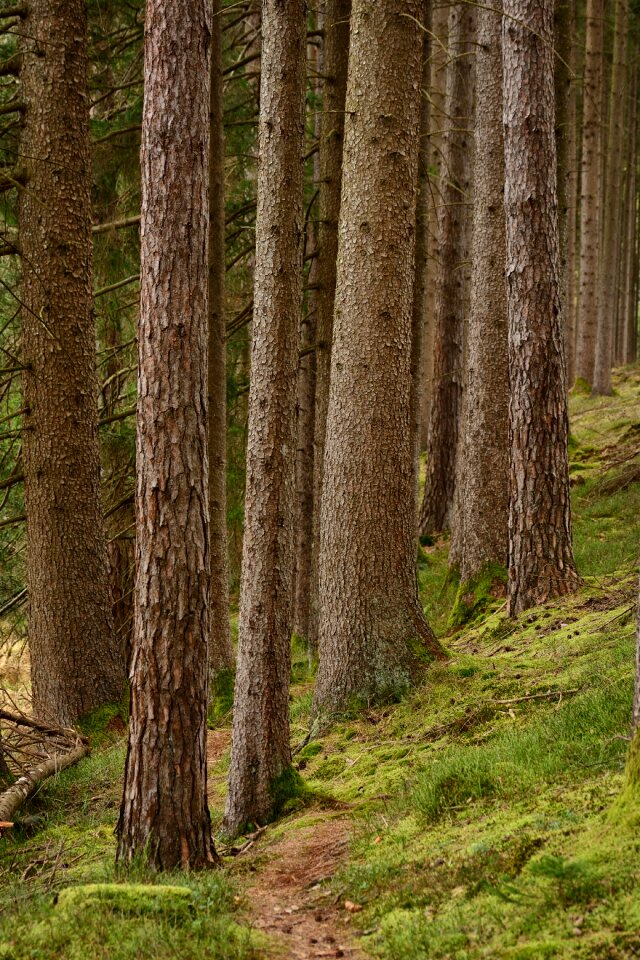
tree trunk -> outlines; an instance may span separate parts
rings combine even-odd
[[[260,160],[256,230],[256,261],[247,461],[246,510],[231,766],[223,829],[232,836],[246,823],[263,821],[275,813],[281,782],[290,766],[289,721],[289,689],[294,547],[293,539],[296,423],[296,383],[302,280],[304,104],[306,31],[304,0],[262,0],[262,71],[260,101]]]
[[[33,0],[24,23],[22,47],[22,96],[26,106],[21,152],[29,186],[20,193],[20,239],[22,255],[23,352],[26,369],[23,374],[24,404],[23,448],[28,549],[27,579],[30,602],[29,632],[34,710],[59,725],[71,725],[80,715],[123,695],[125,682],[124,656],[113,630],[105,537],[100,499],[100,472],[95,358],[96,336],[92,305],[92,263],[89,130],[86,47],[86,14],[84,0],[72,0],[62,5],[51,0]]]
[[[594,393],[610,395],[612,391],[611,378],[615,329],[617,318],[620,239],[620,226],[623,221],[622,184],[625,91],[628,21],[628,0],[616,0],[609,112],[609,122],[604,207],[604,245],[593,385]]]
[[[623,363],[631,363],[637,359],[637,328],[638,298],[636,283],[637,275],[638,227],[637,195],[638,177],[637,167],[638,125],[637,97],[638,89],[638,52],[634,50],[629,85],[631,92],[628,144],[626,214],[626,230],[622,257],[624,261],[624,282],[622,286],[621,329],[621,359]]]
[[[295,580],[293,632],[308,643],[311,629],[312,584],[312,554],[314,499],[314,438],[315,426],[316,344],[318,226],[311,217],[307,217],[305,236],[305,256],[311,256],[308,278],[309,289],[301,320],[300,339],[301,356],[299,361],[297,383],[296,501],[295,538]],[[322,51],[317,43],[307,43],[310,79],[315,99],[320,97],[320,78],[322,74]],[[321,112],[316,110],[313,124],[310,148],[321,139]],[[313,156],[313,188],[319,190],[320,172],[319,151]],[[315,26],[320,29],[322,24],[321,13],[316,14]]]
[[[318,559],[320,543],[320,519],[327,411],[328,407],[338,240],[338,224],[341,194],[344,115],[349,49],[349,23],[352,0],[326,0],[324,11],[324,44],[323,67],[325,78],[320,146],[319,150],[320,176],[318,258],[317,262],[316,367],[315,417],[314,436],[314,506],[312,544],[312,567],[309,640],[311,658],[317,652],[318,610]]]
[[[467,369],[461,506],[464,513],[464,537],[461,561],[461,584],[468,585],[488,565],[506,568],[508,543],[509,461],[508,405],[509,394],[507,316],[505,276],[506,247],[504,201],[504,149],[502,137],[503,86],[502,81],[501,21],[494,10],[479,10],[476,60],[475,193],[473,228],[471,309],[467,332]]]
[[[128,751],[118,833],[117,859],[126,862],[144,856],[154,870],[205,866],[214,859],[207,799],[206,738],[207,731],[209,600],[210,584],[207,425],[209,88],[209,10],[206,0],[187,0],[179,6],[163,0],[148,0],[146,8],[142,148],[141,304],[138,337],[139,368],[137,422],[137,564]]]
[[[445,114],[445,93],[448,51],[448,6],[442,3],[433,3],[431,49],[429,60],[429,90],[430,120],[428,161],[429,175],[428,187],[429,195],[429,229],[427,241],[427,271],[428,279],[425,292],[425,322],[423,352],[420,427],[420,451],[426,451],[428,444],[429,426],[433,392],[435,325],[435,316],[437,297],[437,285],[436,281],[440,251],[439,226],[439,212],[442,199],[443,166],[442,159],[442,129],[447,126]]]
[[[425,488],[420,517],[420,532],[424,534],[442,531],[450,525],[455,483],[455,464],[463,381],[463,342],[465,309],[468,305],[469,218],[467,206],[470,183],[470,157],[472,150],[472,132],[469,128],[473,105],[472,71],[469,40],[472,35],[474,10],[464,2],[451,4],[449,16],[449,57],[445,104],[446,128],[443,138],[443,200],[440,210],[440,254],[438,263],[434,355],[434,379],[429,434]]]
[[[579,585],[572,552],[567,444],[568,434],[564,340],[561,318],[554,125],[553,56],[553,0],[505,0],[503,30],[505,162],[505,202],[507,229],[507,280],[509,327],[511,474],[510,492],[508,610],[511,616],[550,597],[570,593]]]
[[[560,290],[565,337],[565,350],[568,371],[574,367],[574,312],[572,308],[571,271],[574,267],[575,250],[570,238],[575,239],[575,208],[572,203],[572,192],[575,174],[575,143],[573,136],[575,125],[575,86],[571,67],[575,28],[575,0],[555,0],[554,31],[555,125],[557,161],[558,212],[560,247]],[[572,384],[571,373],[568,373],[567,384]]]
[[[362,0],[353,3],[346,120],[330,393],[326,435],[321,524],[319,666],[313,709],[318,722],[353,699],[366,701],[399,694],[409,685],[418,656],[443,654],[419,607],[416,584],[413,497],[413,454],[410,421],[411,318],[414,271],[415,224],[419,115],[419,77],[422,42],[419,22],[422,0],[406,0],[401,4],[383,0],[373,6]]]
[[[423,383],[426,328],[429,321],[428,309],[429,303],[427,294],[429,270],[428,257],[431,201],[429,175],[431,112],[431,97],[429,88],[431,72],[432,40],[432,0],[424,0],[422,7],[423,45],[422,54],[418,167],[418,185],[416,215],[415,267],[413,298],[411,374],[411,424],[414,452],[414,489],[416,534],[419,505],[419,475],[421,444],[421,419],[424,397],[429,385]]]
[[[234,669],[234,656],[230,631],[229,608],[226,472],[226,386],[225,272],[224,156],[221,5],[220,0],[212,0],[211,17],[210,153],[209,160],[209,236],[208,259],[209,322],[208,331],[208,389],[209,517],[211,569],[209,659],[212,680]]]
[[[603,82],[604,0],[587,0],[586,46],[584,71],[580,214],[580,270],[576,356],[576,376],[588,386],[592,386],[594,371],[598,313],[602,205],[601,190],[603,123],[600,106]]]

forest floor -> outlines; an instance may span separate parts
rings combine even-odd
[[[448,663],[433,665],[404,701],[342,717],[326,737],[306,743],[312,687],[303,652],[294,647],[292,730],[296,766],[305,784],[275,823],[222,849],[226,869],[151,879],[142,872],[120,877],[113,866],[115,828],[125,747],[124,712],[118,707],[91,718],[92,755],[44,786],[0,844],[0,959],[131,960],[172,957],[235,960],[254,958],[378,957],[382,960],[574,958],[613,960],[640,957],[640,809],[620,803],[632,698],[640,497],[640,367],[618,372],[612,398],[572,397],[571,463],[576,560],[585,584],[576,596],[548,603],[509,622],[498,590],[491,591],[452,625],[457,586],[447,567],[447,542],[439,541],[421,550],[419,575],[426,611],[452,654]],[[210,790],[213,825],[219,827],[229,755],[228,715],[209,732]]]

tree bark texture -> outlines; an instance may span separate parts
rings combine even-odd
[[[443,655],[419,607],[416,583],[413,496],[413,454],[410,420],[411,318],[413,293],[421,47],[421,0],[382,1],[374,5],[358,0],[352,6],[349,72],[345,119],[345,139],[331,374],[321,511],[319,664],[314,707],[317,720],[345,706],[352,697],[365,701],[399,693],[409,684],[416,660],[416,646],[432,655]]]
[[[506,252],[504,194],[504,150],[502,134],[503,83],[502,78],[501,19],[493,10],[479,10],[478,15],[476,62],[475,186],[473,225],[471,308],[467,331],[467,366],[463,461],[460,479],[462,485],[461,508],[464,515],[464,533],[461,558],[461,583],[468,583],[489,564],[506,568],[508,547],[509,461],[508,399],[509,395],[507,313],[505,274]]]
[[[227,433],[226,400],[225,267],[224,156],[222,58],[222,9],[220,0],[211,0],[211,64],[210,109],[208,291],[209,296],[208,357],[208,399],[209,513],[211,580],[209,606],[210,619],[209,660],[212,679],[234,668],[234,655],[230,632],[229,605],[226,470],[226,437]]]
[[[338,224],[341,195],[344,116],[349,48],[349,23],[351,11],[351,0],[326,0],[324,8],[324,38],[323,71],[325,77],[319,153],[320,173],[318,252],[316,280],[318,285],[316,301],[316,378],[314,444],[314,506],[312,544],[312,567],[309,642],[311,656],[317,651],[318,610],[318,561],[320,542],[320,518],[327,411],[328,407],[338,240]]]
[[[627,202],[627,224],[625,252],[624,299],[621,325],[623,329],[622,338],[623,342],[622,353],[623,362],[630,363],[637,359],[638,291],[638,276],[639,226],[637,205],[638,185],[637,159],[638,155],[638,115],[637,110],[632,109],[629,140]],[[638,55],[636,51],[633,63],[633,72],[630,84],[632,92],[632,103],[636,103],[638,88]]]
[[[444,111],[448,51],[447,47],[449,7],[443,3],[434,2],[432,6],[432,24],[431,49],[429,59],[429,131],[428,154],[429,227],[427,241],[427,280],[425,292],[425,318],[424,341],[422,355],[420,433],[420,452],[427,450],[433,391],[435,324],[437,289],[436,279],[440,253],[439,230],[439,210],[442,200],[443,165],[442,160],[442,129],[447,126]]]
[[[22,261],[23,386],[25,407],[23,445],[28,552],[27,574],[30,603],[29,632],[34,710],[51,721],[66,726],[88,711],[122,696],[125,683],[124,657],[113,631],[106,546],[100,498],[97,392],[95,361],[96,337],[92,306],[92,258],[86,14],[84,0],[72,0],[62,5],[51,0],[34,0],[24,21],[22,47],[22,97],[26,105],[21,150],[28,187],[20,192],[20,230]]]
[[[290,765],[289,722],[289,687],[293,589],[296,416],[296,384],[298,364],[298,339],[302,294],[304,103],[306,34],[304,0],[262,0],[262,63],[259,137],[260,157],[256,227],[256,258],[243,557],[231,765],[223,828],[231,835],[246,823],[263,821],[274,813],[278,783]]]
[[[570,243],[571,234],[575,237],[575,209],[572,205],[572,189],[575,172],[575,142],[572,135],[575,124],[575,87],[571,66],[575,27],[575,0],[556,0],[554,16],[555,125],[557,164],[558,214],[560,246],[560,270],[562,314],[564,319],[565,347],[568,371],[574,367],[574,312],[572,308],[571,272],[575,265],[573,258],[575,251]],[[568,386],[573,382],[568,372]]]
[[[567,443],[568,435],[564,341],[561,317],[554,125],[553,58],[553,0],[505,0],[503,30],[505,162],[505,201],[507,232],[507,276],[509,331],[511,474],[510,489],[508,610],[511,616],[550,597],[570,593],[579,585],[572,552]]]
[[[602,208],[601,184],[602,163],[603,119],[601,112],[601,93],[603,84],[604,0],[587,0],[586,17],[586,42],[583,87],[583,104],[580,215],[580,271],[576,351],[576,375],[590,387],[593,381],[598,317]]]
[[[144,59],[145,86],[142,133],[141,303],[138,337],[139,370],[137,415],[136,582],[128,753],[118,833],[117,859],[124,862],[144,856],[153,869],[198,868],[214,860],[207,800],[206,737],[207,732],[209,597],[210,590],[207,404],[209,157],[210,8],[207,0],[187,0],[179,6],[163,0],[147,0]]]
[[[432,0],[424,0],[421,11],[423,31],[422,67],[421,72],[419,146],[418,161],[418,185],[416,213],[415,270],[413,297],[411,371],[411,423],[414,451],[414,490],[417,533],[420,458],[421,446],[421,419],[424,395],[429,386],[422,381],[425,369],[424,356],[429,303],[427,294],[429,270],[428,258],[431,202],[429,169],[430,149],[429,135],[431,127],[431,100],[430,89],[432,46]]]
[[[441,532],[450,525],[454,499],[456,454],[463,383],[463,346],[465,313],[468,308],[469,282],[469,252],[470,232],[469,199],[473,137],[470,124],[473,108],[472,67],[469,42],[473,32],[474,10],[464,2],[451,4],[449,16],[449,59],[447,71],[445,106],[446,127],[443,137],[443,192],[439,227],[440,245],[437,281],[434,350],[434,374],[424,495],[420,515],[420,533]]]
[[[314,501],[314,450],[316,371],[316,348],[318,224],[308,215],[305,226],[305,256],[311,256],[308,278],[309,289],[301,318],[300,339],[300,353],[297,388],[296,497],[295,544],[295,581],[293,627],[294,633],[308,642],[311,628],[312,585],[312,554]],[[322,74],[322,50],[318,43],[307,43],[307,56],[311,85],[317,102],[321,93],[320,78]],[[308,150],[321,139],[321,112],[316,110]],[[320,172],[319,151],[313,156],[313,174],[314,188],[319,190]],[[322,18],[319,10],[315,22],[316,28],[321,29]],[[313,660],[313,648],[310,652]]]
[[[619,261],[621,250],[620,228],[623,221],[623,201],[622,180],[626,65],[628,24],[628,0],[616,0],[608,126],[607,157],[604,204],[603,260],[602,265],[593,385],[594,392],[603,395],[610,395],[612,391],[611,374],[618,302]]]

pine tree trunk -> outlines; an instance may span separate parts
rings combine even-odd
[[[612,71],[609,110],[609,122],[604,209],[604,245],[593,385],[594,392],[603,395],[610,395],[612,391],[611,378],[615,329],[617,317],[620,240],[620,226],[623,220],[622,187],[625,87],[628,22],[628,0],[616,0]]]
[[[124,654],[113,633],[106,546],[100,496],[95,326],[92,303],[92,255],[86,13],[84,0],[70,0],[64,5],[47,0],[32,0],[23,27],[21,81],[26,110],[20,150],[29,186],[20,193],[20,239],[22,255],[22,341],[25,366],[23,448],[28,551],[27,576],[30,602],[29,631],[34,709],[38,715],[62,726],[73,724],[80,715],[123,695],[125,683]]]
[[[568,160],[567,181],[567,302],[566,306],[567,314],[565,325],[567,346],[567,384],[570,388],[575,380],[576,329],[577,317],[579,234],[577,217],[579,180],[578,161],[578,84],[576,78],[579,69],[578,64],[575,6],[570,4],[572,29],[569,61],[571,82],[567,119]]]
[[[316,367],[316,341],[318,224],[307,218],[305,236],[305,256],[312,257],[308,275],[309,288],[306,305],[301,318],[300,341],[300,355],[297,384],[296,502],[295,541],[295,583],[293,625],[294,634],[308,642],[311,630],[312,600],[312,553],[314,502],[314,454]],[[323,72],[321,47],[310,42],[307,46],[311,85],[316,99],[321,94],[320,81]],[[321,138],[321,113],[316,110],[309,149]],[[313,157],[313,190],[319,189],[320,173],[319,151]],[[322,21],[319,11],[315,25],[320,28]]]
[[[443,655],[420,609],[416,588],[410,400],[411,327],[419,117],[419,76],[422,41],[419,23],[421,0],[381,0],[373,6],[363,0],[356,0],[352,9],[339,248],[329,406],[327,422],[321,522],[319,664],[314,710],[319,721],[353,699],[366,701],[400,693],[409,684],[419,655]]]
[[[234,655],[230,631],[229,608],[226,472],[226,437],[227,431],[226,400],[225,260],[224,159],[221,0],[212,0],[211,17],[210,153],[209,162],[209,232],[208,265],[209,322],[208,333],[208,388],[209,518],[211,567],[209,661],[212,680],[234,669]]]
[[[461,1],[451,5],[449,16],[449,55],[445,104],[446,128],[443,138],[443,169],[445,178],[439,224],[440,250],[437,272],[437,290],[434,353],[434,375],[424,496],[420,514],[420,532],[424,534],[442,531],[450,525],[454,498],[456,453],[462,393],[464,317],[468,303],[469,223],[468,202],[472,132],[469,128],[473,104],[472,72],[469,41],[472,34],[474,9]]]
[[[420,451],[427,451],[429,430],[434,383],[435,316],[437,297],[437,275],[440,252],[439,225],[439,212],[442,201],[443,164],[442,159],[442,130],[448,125],[444,114],[447,61],[448,25],[448,5],[433,2],[431,49],[429,60],[429,92],[430,120],[428,160],[429,174],[428,188],[429,194],[429,228],[427,242],[427,272],[424,341],[422,355],[422,388],[420,422]]]
[[[427,292],[429,271],[428,257],[431,199],[429,171],[431,114],[430,82],[432,46],[432,0],[424,0],[422,8],[423,44],[422,54],[418,170],[418,185],[416,217],[415,270],[413,298],[411,370],[411,424],[414,452],[414,488],[416,527],[417,534],[420,454],[421,450],[421,420],[423,399],[429,387],[423,383],[426,328],[429,321]]]
[[[575,172],[575,157],[572,131],[575,125],[575,92],[571,66],[575,21],[575,0],[555,0],[554,35],[555,121],[557,165],[558,212],[560,247],[560,290],[565,336],[565,349],[568,370],[573,367],[574,337],[571,280],[570,274],[574,265],[570,237],[575,238],[575,209],[572,205],[572,189]],[[568,372],[568,386],[573,382]]]
[[[576,376],[590,387],[593,383],[598,315],[599,287],[599,269],[601,246],[602,200],[601,196],[603,121],[601,114],[601,93],[603,85],[604,0],[587,0],[586,16],[587,20],[585,62],[584,68],[580,213],[580,269],[576,355]]]
[[[302,292],[302,248],[303,226],[302,195],[306,29],[304,0],[263,0],[262,65],[260,104],[260,159],[256,229],[256,260],[243,557],[231,765],[224,823],[225,831],[232,836],[246,823],[263,821],[274,813],[280,782],[290,765],[289,722],[289,682],[293,592],[296,374],[298,367],[298,338]]]
[[[493,10],[479,10],[476,60],[475,195],[473,227],[471,308],[467,331],[467,371],[461,506],[464,513],[464,539],[461,560],[461,583],[466,586],[488,565],[506,568],[508,543],[509,463],[508,404],[509,395],[507,317],[505,274],[506,248],[504,202],[504,148],[501,134],[503,97],[501,37],[501,19]]]
[[[568,432],[564,338],[561,318],[554,120],[553,58],[553,0],[506,0],[503,34],[505,159],[505,203],[507,230],[507,287],[509,327],[511,474],[510,492],[508,609],[511,616],[550,597],[576,590],[578,582],[572,551],[567,444]]]
[[[638,230],[637,193],[638,177],[637,165],[638,125],[637,97],[638,89],[638,53],[635,49],[631,61],[629,87],[631,95],[629,109],[627,158],[626,227],[622,258],[624,265],[624,274],[621,286],[620,359],[622,363],[630,363],[635,361],[637,356],[637,312],[638,308],[636,284],[637,268]]]
[[[137,424],[137,571],[128,752],[118,834],[117,858],[125,863],[142,856],[157,870],[204,866],[214,858],[208,809],[206,758],[210,565],[208,537],[207,415],[209,78],[209,14],[207,0],[185,0],[180,6],[161,0],[148,0],[146,9],[142,149],[141,303],[138,339],[139,365]]]
[[[323,70],[325,77],[320,146],[319,150],[320,176],[318,257],[316,279],[318,286],[316,302],[316,375],[314,449],[314,506],[312,540],[312,571],[309,634],[308,640],[311,658],[317,653],[319,556],[320,538],[320,518],[327,411],[328,407],[338,240],[338,224],[341,194],[344,115],[349,47],[349,27],[351,0],[326,0],[324,10],[324,43]]]

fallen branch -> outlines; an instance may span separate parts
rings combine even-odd
[[[490,699],[488,702],[501,705],[508,705],[531,700],[551,698],[557,696],[561,697],[576,694],[580,692],[579,688],[561,690],[560,689],[548,691],[545,693],[537,693],[509,699]]]
[[[19,807],[35,790],[45,779],[71,766],[88,754],[89,750],[88,744],[84,742],[78,742],[75,748],[61,755],[55,754],[22,776],[10,787],[0,795],[0,822],[10,822],[12,816]]]
[[[48,737],[64,738],[73,741],[79,741],[88,746],[88,738],[80,735],[74,729],[57,727],[34,719],[22,713],[14,713],[3,708],[0,708],[0,720],[4,720],[18,726],[26,727],[37,731]]]

